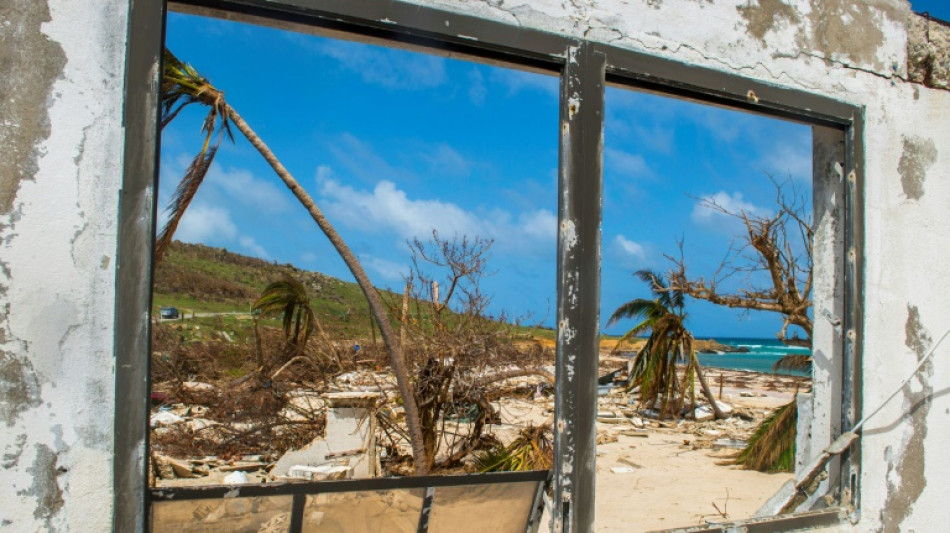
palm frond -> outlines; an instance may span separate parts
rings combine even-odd
[[[510,471],[545,470],[549,469],[553,463],[553,441],[549,435],[551,428],[547,426],[529,426],[521,431],[520,435],[506,447],[498,445],[475,455],[475,463],[480,472]]]
[[[201,131],[204,135],[201,148],[186,171],[166,209],[169,217],[157,240],[155,250],[156,261],[160,261],[172,239],[181,219],[204,179],[225,136],[233,142],[227,108],[222,92],[213,87],[208,80],[199,74],[192,66],[182,62],[166,47],[164,53],[161,104],[162,115],[161,124],[163,128],[175,118],[187,106],[198,103],[208,106],[209,110],[202,124]]]
[[[156,261],[161,259],[172,240],[175,232],[183,216],[208,172],[219,147],[215,146],[210,149],[202,152],[197,155],[189,166],[181,180],[178,184],[167,208],[169,218],[163,227],[156,241],[155,248]]]
[[[793,471],[795,463],[795,450],[797,427],[797,402],[793,401],[780,408],[762,422],[750,438],[747,445],[736,457],[735,463],[741,465],[745,468],[765,472]]]
[[[269,284],[252,306],[252,310],[263,318],[281,315],[283,332],[288,343],[299,346],[306,343],[316,326],[316,317],[311,307],[306,289],[302,283],[288,275],[282,279]]]
[[[685,297],[682,291],[670,288],[665,277],[661,274],[655,271],[648,269],[643,269],[635,272],[634,275],[639,279],[650,286],[650,289],[656,300],[663,306],[669,309],[683,310],[685,303]]]
[[[636,299],[627,302],[618,307],[608,319],[608,326],[614,324],[620,320],[626,318],[647,318],[654,319],[665,314],[666,309],[656,300]]]

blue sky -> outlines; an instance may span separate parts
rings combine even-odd
[[[920,13],[927,12],[934,17],[947,21],[950,21],[950,3],[945,0],[911,0],[910,4],[913,10]]]
[[[166,42],[181,59],[191,63],[214,83],[306,188],[360,258],[374,284],[400,289],[409,262],[407,239],[427,236],[436,228],[442,236],[477,235],[495,240],[484,288],[494,296],[492,311],[554,324],[558,139],[557,78],[439,57],[171,13]],[[773,209],[775,192],[768,174],[809,190],[811,130],[804,126],[620,89],[608,88],[605,131],[602,318],[624,301],[649,294],[630,273],[640,268],[667,270],[678,239],[684,239],[685,256],[692,273],[711,276],[741,227],[737,222],[697,206],[703,197],[760,214]],[[256,152],[238,133],[234,145],[225,144],[176,237],[351,279],[348,272],[323,235]],[[698,336],[773,337],[780,326],[779,318],[766,313],[745,313],[690,301],[690,326]],[[163,133],[160,203],[163,207],[199,144],[203,111],[197,108],[179,116]],[[617,334],[630,325],[622,323],[607,330]]]

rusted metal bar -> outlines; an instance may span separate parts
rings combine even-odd
[[[262,484],[234,485],[221,485],[174,487],[153,487],[148,490],[153,501],[175,501],[254,497],[268,497],[301,494],[316,494],[350,492],[398,490],[432,487],[449,487],[528,482],[547,483],[551,472],[545,471],[506,472],[459,476],[423,476],[380,478],[310,482],[278,482]]]
[[[159,81],[164,31],[164,2],[160,0],[142,0],[129,3],[129,36],[126,51],[126,70],[123,124],[125,132],[122,187],[119,198],[118,243],[116,254],[114,359],[115,363],[113,504],[113,531],[130,532],[147,531],[148,500],[145,496],[148,462],[150,317],[153,244],[154,239],[159,153]]]
[[[555,465],[552,531],[559,533],[592,532],[594,519],[595,459],[600,280],[600,245],[605,57],[602,50],[588,42],[570,48],[561,78],[560,103],[560,134],[558,255],[556,388],[555,407]]]
[[[306,503],[306,495],[301,493],[293,495],[292,505],[290,519],[288,527],[288,533],[300,533],[303,528],[303,520]]]

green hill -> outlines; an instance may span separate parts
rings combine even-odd
[[[367,336],[371,335],[369,311],[364,296],[356,283],[343,281],[317,272],[306,271],[289,264],[282,264],[237,254],[224,249],[175,241],[169,248],[164,259],[156,268],[153,283],[153,312],[156,317],[160,306],[174,306],[185,314],[198,313],[248,313],[251,306],[268,284],[288,274],[302,282],[308,290],[314,312],[328,330],[350,337]],[[383,299],[392,299],[393,293],[381,291]]]
[[[187,317],[198,313],[197,324],[237,334],[241,339],[251,336],[248,314],[251,306],[268,284],[288,274],[303,283],[311,298],[311,306],[327,334],[336,339],[368,339],[378,334],[363,293],[355,282],[347,282],[321,273],[303,270],[289,264],[283,264],[236,254],[225,249],[174,241],[166,252],[165,258],[156,268],[153,283],[153,316],[158,316],[159,309],[164,306],[176,307]],[[390,305],[390,315],[394,327],[398,327],[397,313],[391,311],[400,307],[402,295],[385,290],[379,290],[383,303]],[[554,330],[528,326],[511,326],[520,334],[553,340]],[[263,325],[278,327],[279,319],[263,321]],[[219,314],[215,316],[200,316],[209,313]]]

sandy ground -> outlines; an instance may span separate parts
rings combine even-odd
[[[596,493],[596,511],[595,532],[636,532],[698,525],[710,521],[750,517],[792,474],[766,474],[720,465],[734,450],[692,449],[682,443],[695,439],[694,434],[672,433],[652,433],[646,438],[619,436],[617,442],[598,446]],[[633,472],[613,473],[612,467],[632,467]]]
[[[746,438],[767,412],[790,401],[797,385],[794,380],[738,371],[710,370],[707,375],[716,396],[749,419],[737,416],[721,421],[696,422],[691,420],[658,422],[640,418],[626,395],[612,395],[599,398],[599,416],[614,423],[598,422],[597,474],[595,531],[599,533],[618,532],[642,532],[700,525],[705,523],[751,517],[793,475],[789,474],[766,474],[745,470],[726,464],[736,449],[721,446],[724,440]],[[553,415],[553,398],[542,398],[538,400],[507,398],[496,403],[503,423],[492,430],[504,441],[512,440],[526,423],[541,424],[550,421]],[[161,485],[203,485],[223,483],[224,472],[212,472],[209,477],[163,481]],[[250,482],[259,482],[262,474],[249,474]],[[718,387],[721,376],[726,386]]]

